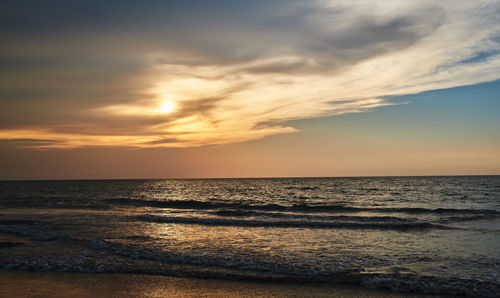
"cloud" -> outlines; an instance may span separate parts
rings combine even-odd
[[[9,145],[13,145],[16,147],[26,148],[33,147],[38,147],[53,146],[61,142],[57,140],[35,139],[7,139],[5,140],[0,140],[0,143],[9,144]]]
[[[277,134],[296,132],[286,121],[364,111],[391,104],[384,99],[390,96],[416,93],[500,79],[500,3],[496,1],[361,1],[267,1],[191,2],[120,2],[120,9],[112,2],[90,2],[84,8],[65,2],[3,2],[0,57],[0,140],[32,139],[55,140],[50,142],[31,142],[32,146],[65,148],[89,146],[160,147],[184,147],[243,142]],[[161,106],[166,101],[174,102],[175,108],[171,113],[161,113]]]

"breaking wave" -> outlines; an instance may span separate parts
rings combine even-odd
[[[424,214],[476,214],[480,215],[485,214],[496,215],[500,215],[500,211],[485,209],[468,209],[438,208],[434,209],[415,207],[416,208],[406,207],[355,207],[338,204],[323,205],[305,204],[279,205],[281,204],[248,204],[241,202],[215,202],[191,200],[172,200],[164,201],[133,199],[114,199],[110,200],[112,203],[131,206],[142,206],[162,208],[183,209],[211,210],[224,209],[251,210],[279,211],[302,212],[328,212],[332,213],[341,212],[368,212],[391,213]]]
[[[358,229],[374,229],[417,230],[437,228],[438,229],[451,229],[450,227],[424,222],[373,222],[337,221],[333,222],[319,221],[278,221],[256,220],[230,219],[207,218],[187,217],[175,217],[151,215],[143,215],[130,218],[134,220],[163,223],[192,224],[212,226],[227,226],[250,227],[271,227],[294,228],[301,228],[305,227],[310,228],[326,229],[333,228]]]

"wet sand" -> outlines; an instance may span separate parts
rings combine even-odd
[[[359,287],[337,285],[315,284],[303,284],[239,281],[188,278],[138,274],[92,273],[67,273],[45,272],[10,271],[0,270],[0,297],[168,297],[236,297],[240,296],[249,297],[381,297],[424,297],[423,295],[399,293],[382,290],[372,290]]]

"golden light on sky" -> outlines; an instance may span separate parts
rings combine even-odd
[[[289,5],[290,14],[302,14],[296,21],[293,38],[278,33],[288,28],[275,28],[270,24],[268,30],[249,32],[253,27],[244,28],[235,38],[225,32],[225,26],[216,29],[198,28],[200,32],[185,36],[187,43],[197,42],[201,45],[181,52],[176,44],[166,44],[153,52],[149,49],[135,49],[142,52],[133,57],[146,64],[143,70],[111,89],[103,100],[90,107],[83,106],[71,113],[78,113],[78,119],[101,123],[102,131],[85,132],[89,129],[78,129],[85,122],[71,124],[75,129],[61,131],[68,123],[9,128],[17,139],[21,133],[26,138],[50,138],[56,135],[59,142],[49,145],[53,147],[71,147],[85,145],[99,145],[101,140],[119,138],[125,140],[124,144],[142,147],[184,147],[233,143],[258,139],[267,136],[299,131],[286,121],[369,111],[375,108],[394,104],[387,97],[491,81],[499,78],[500,55],[488,55],[474,63],[461,63],[484,53],[494,53],[499,47],[493,38],[500,30],[500,25],[494,21],[494,3],[487,1],[481,4],[469,1],[406,3],[398,2],[364,2],[364,6],[353,2],[320,1],[309,7]],[[115,98],[115,88],[133,89],[128,97]],[[202,50],[220,43],[233,45],[213,52]],[[132,123],[127,131],[113,132],[125,123]],[[215,37],[213,42],[197,37],[197,33]],[[53,54],[67,46],[55,43]],[[339,17],[335,17],[339,9],[346,11]],[[270,13],[269,19],[284,17]],[[324,48],[307,45],[313,41]],[[56,84],[76,84],[57,80]],[[303,31],[314,30],[315,36]],[[44,86],[53,84],[49,79]],[[214,33],[205,30],[220,30]]]
[[[166,99],[165,99],[161,106],[161,113],[168,114],[174,111],[175,109],[175,104],[172,100]]]
[[[500,80],[500,2],[487,0],[401,1],[327,1],[237,1],[230,5],[220,2],[159,2],[134,5],[121,3],[124,9],[116,12],[113,0],[101,5],[90,3],[88,11],[66,4],[59,9],[38,3],[36,9],[20,5],[0,14],[5,23],[0,35],[0,142],[47,150],[96,147],[115,147],[132,149],[159,148],[191,148],[235,144],[263,140],[267,137],[311,137],[299,124],[307,120],[348,115],[363,115],[359,123],[366,123],[371,114],[408,105],[406,113],[410,113],[415,101],[407,100],[406,96]],[[469,121],[483,141],[498,138],[484,133],[497,124],[479,125],[477,121]],[[326,131],[350,131],[350,126],[329,126],[327,119],[315,128],[320,135]],[[454,133],[453,127],[436,120],[435,126],[449,127],[445,135]],[[485,92],[478,91],[470,100],[485,98]],[[423,119],[437,107],[420,111]],[[377,137],[391,139],[380,130]],[[358,137],[370,138],[365,132],[360,131]],[[96,13],[101,17],[91,23]],[[414,130],[413,135],[426,133]],[[444,112],[453,110],[451,104]],[[395,121],[395,128],[403,125]],[[484,119],[481,114],[473,119]]]

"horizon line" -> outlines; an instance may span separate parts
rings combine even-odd
[[[395,178],[402,177],[400,178],[419,177],[469,177],[492,176],[500,176],[500,174],[451,174],[449,175],[380,175],[340,176],[273,176],[251,177],[189,177],[181,178],[183,177],[167,178],[92,178],[70,179],[0,179],[0,182],[26,182],[49,181],[121,181],[144,180],[220,180],[243,179],[315,179],[338,178]]]

